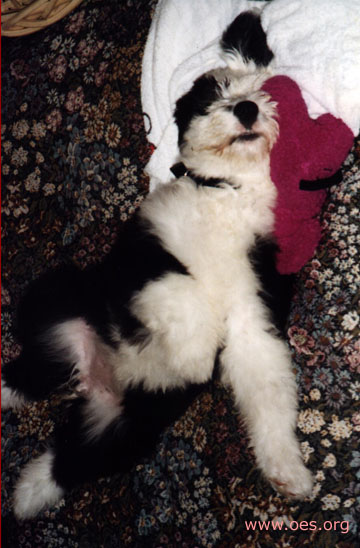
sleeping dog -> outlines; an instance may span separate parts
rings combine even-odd
[[[272,239],[276,191],[269,175],[269,155],[277,136],[276,106],[260,87],[270,75],[265,65],[272,59],[256,15],[245,14],[247,30],[252,24],[254,33],[243,33],[244,15],[225,32],[222,43],[228,65],[199,77],[189,92],[176,103],[175,118],[179,131],[180,162],[173,168],[177,176],[151,193],[120,234],[119,241],[104,262],[84,271],[69,266],[50,274],[33,285],[20,306],[18,328],[22,351],[18,359],[3,368],[2,407],[16,407],[30,400],[45,398],[55,391],[71,391],[68,420],[56,430],[52,447],[29,463],[22,472],[14,493],[14,511],[19,518],[27,518],[56,503],[66,490],[83,481],[126,470],[154,449],[163,429],[174,421],[211,379],[217,361],[220,378],[233,392],[235,403],[246,422],[258,467],[275,488],[289,497],[304,497],[311,492],[312,476],[303,463],[296,435],[297,397],[289,350],[281,335],[285,314],[282,283],[275,269],[276,242]]]

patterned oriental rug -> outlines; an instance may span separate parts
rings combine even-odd
[[[4,548],[89,548],[156,547],[222,548],[279,547],[354,548],[359,545],[360,501],[360,260],[360,141],[358,137],[345,164],[342,183],[331,189],[322,217],[323,238],[314,257],[299,274],[287,333],[299,386],[300,406],[298,432],[307,463],[317,477],[313,498],[293,504],[275,493],[257,472],[243,425],[235,411],[230,394],[215,381],[176,424],[165,432],[153,456],[122,477],[104,478],[69,493],[57,506],[33,519],[17,523],[11,508],[12,491],[22,466],[43,450],[56,424],[64,420],[66,404],[59,396],[24,407],[20,412],[2,412],[2,531]],[[2,168],[3,361],[9,361],[18,355],[19,347],[13,335],[14,312],[20,296],[30,281],[70,258],[83,268],[106,255],[123,221],[132,215],[148,191],[148,180],[142,171],[152,152],[144,131],[140,99],[141,60],[155,1],[85,0],[76,10],[54,25],[28,37],[3,39]]]

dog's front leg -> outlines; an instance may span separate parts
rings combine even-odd
[[[310,494],[312,487],[312,475],[304,465],[295,431],[297,414],[297,392],[295,378],[291,368],[291,358],[285,343],[278,337],[267,318],[266,312],[258,302],[253,301],[244,305],[243,301],[233,307],[227,321],[227,339],[225,348],[221,356],[221,361],[224,381],[230,384],[233,390],[236,402],[246,422],[251,442],[255,452],[258,466],[276,489],[289,497],[301,498]]]

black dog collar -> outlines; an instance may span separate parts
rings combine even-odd
[[[192,171],[187,168],[182,162],[173,165],[170,169],[177,179],[178,178],[184,176],[188,176],[199,186],[218,187],[220,184],[226,182],[222,179],[216,178],[205,178],[197,175]]]
[[[171,166],[170,170],[175,176],[177,178],[184,176],[189,176],[197,185],[201,186],[218,187],[222,183],[227,182],[223,179],[213,178],[206,179],[195,174],[190,170],[181,162],[180,162]],[[340,170],[328,178],[313,180],[301,180],[299,186],[300,190],[309,191],[316,191],[322,189],[328,188],[333,185],[338,184],[342,181],[342,170]]]
[[[334,185],[338,184],[342,181],[343,175],[341,168],[331,176],[324,178],[313,180],[300,180],[300,190],[311,191],[315,191],[328,188]]]

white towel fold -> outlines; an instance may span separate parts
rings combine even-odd
[[[301,89],[311,117],[317,117],[325,112],[329,112],[346,123],[355,135],[360,131],[360,0],[272,0],[262,12],[262,25],[267,35],[267,42],[275,57],[272,66],[277,74],[285,74],[297,82]]]

